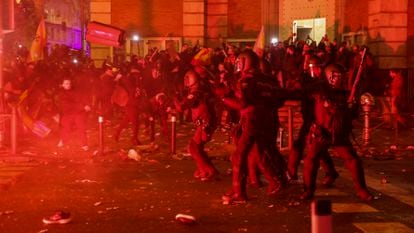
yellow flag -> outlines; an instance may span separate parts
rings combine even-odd
[[[260,32],[255,42],[255,44],[253,48],[253,50],[261,59],[263,56],[265,45],[265,41],[264,26],[262,25]]]
[[[45,22],[42,18],[37,29],[35,38],[34,39],[32,43],[30,51],[30,55],[31,61],[35,61],[40,60],[44,58],[44,48],[46,45],[47,40],[46,33]]]

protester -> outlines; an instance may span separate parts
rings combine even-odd
[[[62,89],[59,94],[60,118],[61,134],[61,139],[58,144],[58,147],[62,147],[68,145],[71,137],[71,132],[75,129],[76,134],[76,138],[80,140],[81,145],[81,149],[85,151],[90,150],[87,143],[86,124],[86,113],[91,110],[90,106],[85,102],[85,98],[72,87],[72,80],[69,78],[64,78],[62,82]]]

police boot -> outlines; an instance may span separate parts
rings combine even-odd
[[[301,194],[300,199],[305,200],[309,200],[313,198],[314,197],[314,193],[316,189],[316,183],[317,173],[319,166],[319,162],[315,153],[313,157],[312,154],[307,154],[307,155],[306,159],[305,157],[303,174],[304,188],[304,192]]]
[[[298,168],[300,163],[301,155],[299,149],[295,147],[293,147],[289,154],[287,168],[288,170],[289,180],[298,180],[298,174],[297,176]]]
[[[322,181],[322,184],[327,187],[331,187],[334,183],[337,178],[339,177],[339,173],[336,171],[332,158],[326,153],[327,154],[323,155],[320,161],[320,164],[325,172],[325,176]]]
[[[197,167],[197,176],[195,173],[194,177],[202,179],[204,179],[209,176],[211,176],[212,172],[211,166],[209,164],[204,158],[200,149],[200,145],[198,144],[193,140],[191,140],[189,145],[188,148],[189,152],[194,160]]]
[[[354,158],[347,161],[346,160],[346,165],[350,172],[353,180],[355,189],[359,198],[364,201],[370,201],[373,199],[373,195],[368,191],[365,180],[364,171],[361,163],[358,158]]]
[[[258,164],[257,157],[258,155],[256,151],[251,151],[248,157],[248,185],[252,187],[258,188],[262,186],[262,183],[260,179],[260,174],[258,170]]]

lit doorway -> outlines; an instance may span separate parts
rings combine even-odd
[[[293,32],[296,33],[296,39],[299,40],[307,41],[309,44],[309,38],[317,43],[318,43],[326,33],[326,18],[312,18],[314,19],[294,20],[293,23]]]

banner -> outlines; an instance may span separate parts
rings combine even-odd
[[[45,22],[43,18],[42,18],[38,26],[36,33],[36,35],[32,43],[30,51],[30,57],[31,61],[35,61],[42,60],[44,57],[44,49],[46,45],[47,39],[46,35],[46,31]]]

